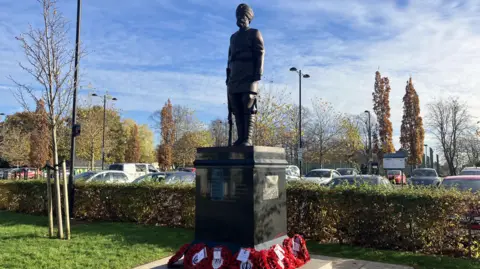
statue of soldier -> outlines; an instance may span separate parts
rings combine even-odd
[[[252,146],[253,127],[256,113],[256,98],[258,91],[258,83],[261,79],[263,72],[264,50],[264,45],[262,36],[259,30],[248,27],[254,16],[253,10],[247,4],[240,4],[236,10],[237,25],[240,29],[231,36],[228,57],[228,65],[226,71],[227,79],[226,79],[229,109],[233,112],[237,129],[238,139],[233,143],[237,146]]]

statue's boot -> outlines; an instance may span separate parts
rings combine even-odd
[[[244,140],[242,144],[242,146],[253,146],[252,140],[253,138],[253,132],[255,116],[254,114],[248,114],[244,115],[244,122],[245,126],[244,135]]]
[[[244,140],[244,126],[243,117],[239,116],[235,116],[235,120],[237,131],[237,139],[233,144],[234,146],[238,146],[242,144]]]

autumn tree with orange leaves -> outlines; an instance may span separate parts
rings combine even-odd
[[[425,134],[423,126],[423,120],[420,114],[420,107],[419,98],[412,82],[412,77],[407,82],[405,94],[403,98],[403,118],[402,120],[400,142],[403,148],[409,152],[408,163],[412,165],[418,165],[422,163],[422,158],[424,150],[424,136]]]
[[[173,163],[173,145],[175,141],[175,123],[173,117],[173,108],[169,99],[168,102],[164,106],[161,111],[161,118],[160,127],[162,140],[157,152],[157,158],[159,165],[165,170],[170,169]]]
[[[30,147],[29,160],[30,166],[35,168],[40,169],[45,166],[45,165],[50,158],[51,154],[50,148],[51,146],[49,134],[48,117],[47,113],[45,109],[45,102],[41,98],[37,103],[37,107],[35,113],[34,123],[34,127],[30,135]]]
[[[379,159],[381,163],[384,153],[391,153],[395,152],[392,139],[393,131],[392,124],[390,120],[390,114],[389,95],[391,90],[388,77],[384,77],[382,78],[379,71],[376,71],[375,78],[374,91],[372,95],[373,97],[374,111],[376,115],[378,121],[379,133],[379,138],[381,147],[379,150]]]

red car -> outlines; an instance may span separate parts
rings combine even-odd
[[[393,181],[393,183],[398,184],[407,184],[406,175],[400,170],[391,170],[387,171],[387,176],[388,180]]]
[[[32,179],[36,177],[36,170],[37,169],[24,167],[25,168],[17,168],[10,171],[10,173],[9,178],[16,179],[23,179],[27,178],[28,179]]]

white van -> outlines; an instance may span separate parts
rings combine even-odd
[[[150,164],[140,163],[114,163],[116,164],[111,164],[108,169],[109,170],[123,171],[124,172],[129,176],[131,180],[133,180],[139,177],[150,173],[159,172],[154,166]]]

